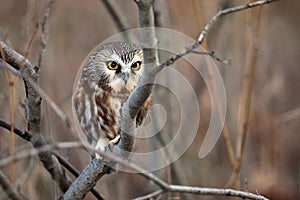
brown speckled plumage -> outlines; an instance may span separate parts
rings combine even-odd
[[[81,129],[86,136],[89,143],[102,150],[109,140],[113,139],[120,134],[120,112],[122,106],[136,86],[143,72],[143,65],[141,65],[140,69],[134,71],[131,66],[136,62],[142,62],[142,52],[139,46],[133,44],[118,42],[114,43],[107,43],[96,47],[82,64],[81,73],[78,77],[73,93],[73,109]],[[142,107],[137,117],[136,122],[140,126],[150,106],[150,97]],[[113,61],[116,62],[119,66],[118,70],[112,70],[108,68],[108,63]],[[125,74],[129,78],[124,80]]]

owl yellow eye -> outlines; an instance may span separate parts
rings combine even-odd
[[[136,62],[131,65],[131,69],[135,71],[139,70],[141,66],[142,62],[141,64],[141,61],[138,61]]]
[[[108,69],[113,70],[117,70],[119,67],[118,63],[114,62],[116,61],[112,61],[107,63]]]

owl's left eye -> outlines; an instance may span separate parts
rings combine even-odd
[[[107,63],[108,68],[111,70],[117,70],[119,67],[118,63],[115,62],[115,61],[111,61]]]
[[[142,62],[140,61],[138,61],[136,62],[131,65],[131,69],[135,71],[139,70],[141,66]]]

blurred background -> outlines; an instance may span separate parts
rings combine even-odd
[[[234,188],[262,194],[271,199],[300,199],[300,152],[299,144],[300,136],[297,132],[300,128],[300,69],[297,63],[300,50],[300,18],[299,14],[300,4],[297,0],[286,1],[282,0],[250,11],[243,11],[222,17],[209,32],[203,44],[207,50],[214,51],[217,56],[223,59],[230,59],[231,65],[216,62],[224,81],[227,99],[226,125],[235,155],[239,144],[238,133],[243,125],[243,121],[247,115],[245,107],[247,100],[251,100],[247,132],[239,177],[235,183],[229,184],[233,169],[223,137],[220,137],[212,151],[203,159],[198,159],[198,153],[209,124],[211,113],[210,95],[203,80],[187,62],[179,61],[174,65],[191,83],[197,96],[201,110],[199,122],[190,119],[190,124],[199,123],[198,134],[189,148],[181,157],[169,166],[153,172],[170,183],[203,187]],[[45,55],[41,66],[40,81],[41,86],[53,100],[72,120],[71,99],[73,85],[77,71],[87,54],[98,44],[111,36],[120,32],[110,13],[101,0],[66,0],[54,2],[48,26],[48,39]],[[225,0],[214,1],[192,0],[175,0],[169,1],[155,0],[156,25],[178,31],[196,39],[204,26],[218,9],[244,4],[249,1]],[[4,41],[14,49],[24,55],[37,23],[42,21],[47,5],[47,0],[0,0],[0,26]],[[15,164],[15,186],[30,199],[55,199],[62,194],[36,156],[32,158],[20,161]],[[106,176],[98,182],[96,189],[108,199],[132,199],[156,190],[157,186],[137,174],[119,172]],[[176,133],[180,115],[176,98],[163,88],[156,88],[153,95],[154,102],[163,105],[168,115],[165,126],[156,136],[148,140],[137,141],[136,151],[147,151],[164,146]],[[78,140],[78,135],[70,131],[45,102],[42,104],[42,133],[50,143]],[[25,94],[22,79],[15,86],[15,126],[26,130],[26,121],[24,113]],[[130,28],[138,28],[138,9],[133,1],[113,0]],[[4,72],[0,69],[0,118],[9,121],[9,86]],[[82,170],[90,159],[87,152],[82,149],[71,149],[58,152],[71,162],[77,169]],[[0,160],[9,156],[9,131],[0,128]],[[38,30],[28,57],[33,65],[37,65],[40,46],[41,29]],[[164,195],[162,199],[231,199],[227,197],[200,196],[174,193]],[[32,147],[16,136],[16,153]],[[9,166],[0,166],[0,170],[9,175]],[[248,86],[253,85],[252,96],[247,96]],[[1,190],[0,199],[7,199],[6,193]],[[161,159],[166,159],[171,152],[166,152]],[[89,193],[85,199],[95,199]],[[177,81],[169,77],[171,84]],[[163,61],[167,54],[160,55]],[[161,120],[158,116],[155,120]]]

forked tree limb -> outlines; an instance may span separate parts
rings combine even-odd
[[[258,194],[253,194],[253,193],[236,190],[230,189],[207,188],[191,186],[174,185],[168,183],[156,176],[152,173],[129,161],[123,159],[109,152],[103,152],[97,151],[91,147],[86,147],[92,152],[96,152],[100,154],[104,157],[125,167],[131,169],[147,179],[150,180],[160,187],[161,189],[155,192],[142,197],[138,197],[137,199],[144,199],[152,197],[153,198],[166,192],[173,192],[188,193],[198,195],[206,195],[225,196],[238,197],[257,200],[268,200],[265,197]],[[81,148],[85,146],[82,143],[78,142],[62,142],[60,143],[55,143],[50,146],[51,149],[60,149]],[[47,151],[47,148],[43,147],[39,148],[26,150],[24,150],[19,154],[15,156],[17,160],[21,159],[25,159],[36,155],[43,151]],[[95,158],[91,163],[96,166],[95,168],[99,167],[103,167],[105,165],[99,165],[99,161],[97,163]],[[8,164],[9,160],[2,161],[2,159],[0,163]],[[98,173],[93,175],[102,176]],[[102,170],[103,174],[106,171]],[[93,179],[89,181],[94,181]]]
[[[275,2],[280,0],[258,0],[260,1],[256,1],[242,5],[229,8],[223,10],[219,10],[210,20],[204,27],[200,34],[199,35],[197,41],[184,49],[182,52],[175,55],[171,57],[165,61],[161,64],[159,66],[160,69],[164,68],[164,67],[172,65],[175,61],[184,56],[188,54],[193,50],[200,46],[205,38],[209,31],[221,17],[244,10],[271,3]]]
[[[76,177],[78,177],[80,173],[77,169],[73,166],[61,156],[51,150],[51,154],[53,154],[57,159],[61,165],[65,168],[72,174]],[[16,127],[13,128],[15,134],[17,135],[23,139],[28,142],[30,142],[32,135],[30,132],[23,130],[20,129]],[[8,130],[12,129],[11,128],[11,124],[8,122],[2,119],[0,119],[0,127],[2,127]],[[93,188],[92,187],[91,192],[96,198],[101,200],[103,198],[100,193]],[[9,159],[2,159],[0,162],[0,167],[5,164],[9,163],[11,158],[7,158]],[[24,158],[24,154],[20,155],[19,153],[16,158],[15,156],[13,159],[17,159],[16,160]],[[39,148],[42,152],[42,150],[46,151],[50,148],[46,146],[46,147]],[[38,152],[34,150],[32,154],[25,157],[37,155]],[[73,147],[74,149],[74,145],[69,147]]]
[[[181,53],[174,56],[158,66],[154,66],[145,72],[139,86],[131,95],[122,108],[123,113],[122,128],[125,132],[135,132],[135,121],[134,119],[140,108],[152,92],[152,85],[147,83],[153,83],[156,76],[163,67],[170,65],[183,56],[189,53],[200,45],[208,32],[218,19],[225,15],[272,2],[276,0],[262,0],[240,6],[218,11],[206,25],[195,43],[188,47]],[[63,197],[65,199],[83,199],[87,193],[97,182],[103,175],[109,172],[110,165],[118,161],[109,156],[109,159],[102,161],[95,159],[90,162],[76,180],[72,184],[68,189],[70,183],[63,170],[55,157],[51,155],[50,150],[45,153],[39,155],[40,159],[51,175],[54,180],[58,183],[62,191],[66,191]],[[33,145],[38,148],[47,144],[44,139],[40,134],[40,103],[41,101],[39,93],[29,84],[25,81],[30,113],[28,120],[30,129],[33,135]],[[235,190],[225,189],[213,189],[207,192],[207,188],[203,188],[184,186],[170,185],[148,172],[142,169],[141,174],[154,182],[165,191],[174,192],[189,192],[195,194],[216,194],[211,191],[219,191],[218,195],[232,195]],[[150,27],[154,25],[153,12],[153,0],[135,0],[139,9],[139,15],[140,27]],[[132,149],[134,142],[134,137],[121,132],[121,141],[111,151],[117,155],[122,155],[118,163],[126,162],[129,167],[131,163],[123,160]],[[20,69],[20,65],[23,61],[24,57],[7,47],[4,43],[0,42],[0,48],[8,50],[6,53],[6,61],[16,69]],[[149,63],[153,64],[157,63],[157,54],[155,48],[143,49],[145,64]],[[38,83],[39,74],[37,72],[27,59],[25,62],[25,71],[31,79]],[[142,42],[146,44],[153,44],[150,46],[155,46],[156,41],[153,28],[153,32],[142,33]],[[256,199],[267,199],[253,194],[245,196],[246,192],[238,191],[237,196],[242,197]],[[120,149],[129,151],[127,154],[120,150]]]
[[[206,25],[195,43],[188,47],[181,53],[174,56],[157,66],[157,52],[155,48],[143,48],[144,60],[145,65],[149,63],[154,66],[145,69],[142,79],[139,84],[122,107],[121,138],[117,146],[115,145],[111,152],[125,159],[131,151],[134,143],[134,137],[125,133],[134,133],[135,129],[135,122],[134,118],[143,104],[150,95],[151,94],[153,85],[148,83],[153,83],[157,74],[166,66],[170,65],[183,56],[189,53],[199,46],[208,32],[218,19],[223,16],[232,13],[272,2],[272,0],[263,0],[240,6],[218,11]],[[114,163],[111,159],[104,161],[93,159],[86,167],[77,179],[72,184],[67,192],[63,196],[64,199],[82,199],[86,194],[97,182],[103,175],[109,172],[109,166]],[[133,0],[137,3],[139,11],[139,20],[141,28],[148,27],[154,27],[153,0]],[[156,40],[154,28],[146,31],[142,28],[141,33],[142,46],[144,43],[147,46],[155,47],[157,41]],[[175,191],[179,188],[176,187],[170,187]],[[161,187],[165,186],[157,184]],[[170,188],[167,185],[165,188]],[[96,166],[99,170],[95,169]],[[228,193],[224,194],[225,195],[229,195]]]
[[[144,84],[147,83],[153,83],[157,72],[154,72],[154,70],[145,70],[142,78],[139,84],[122,107],[122,112],[121,133],[121,137],[119,143],[113,147],[110,151],[119,156],[123,158],[127,158],[132,150],[134,143],[134,134],[136,125],[135,122],[135,118],[143,104],[150,95],[152,91],[153,84]],[[76,180],[72,184],[68,190],[63,197],[65,199],[74,199],[76,200],[83,199],[86,194],[97,182],[101,177],[109,172],[110,166],[115,163],[110,160],[100,160],[95,158],[88,164]],[[139,9],[139,15],[140,27],[154,27],[153,0],[143,0],[141,1],[136,1]],[[157,63],[157,54],[155,49],[143,49],[144,57],[144,64],[153,63]],[[146,33],[141,33],[142,41],[153,44],[155,41],[150,40],[155,38],[154,30]],[[148,39],[151,41],[144,41]],[[126,133],[131,133],[130,135]]]
[[[41,108],[41,98],[39,94],[32,85],[30,81],[32,81],[38,85],[39,81],[39,75],[38,71],[33,66],[24,56],[15,51],[7,45],[0,40],[0,47],[4,53],[5,57],[5,61],[13,67],[18,70],[22,68],[24,69],[23,74],[25,74],[24,81],[27,100],[27,107],[26,111],[27,121],[27,130],[32,133],[32,138],[31,136],[30,141],[35,148],[46,146],[48,145],[44,137],[40,134],[41,116],[40,118]],[[67,176],[64,170],[61,166],[57,160],[55,156],[52,155],[50,150],[48,151],[42,152],[39,156],[40,161],[42,162],[44,166],[51,175],[52,179],[57,183],[59,187],[63,192],[66,191],[71,183],[71,180]],[[3,59],[1,55],[0,56]]]

